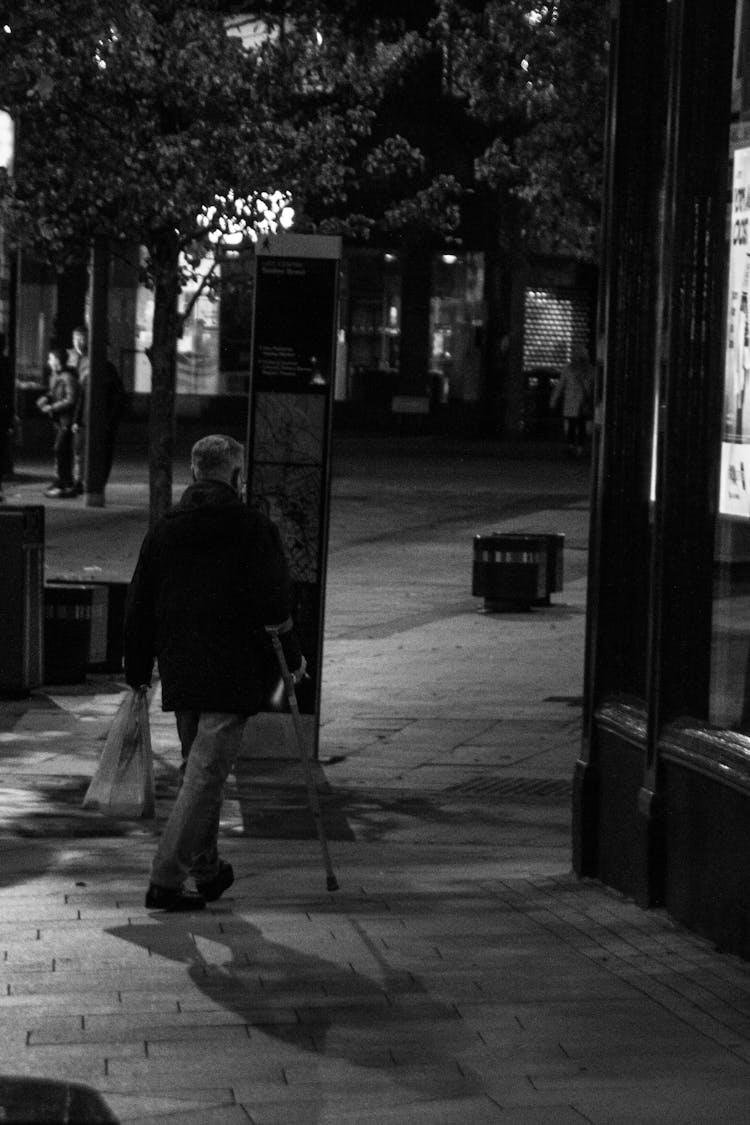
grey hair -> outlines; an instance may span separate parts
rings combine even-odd
[[[191,449],[191,467],[196,480],[215,479],[229,479],[235,470],[244,468],[244,449],[240,442],[226,435],[212,434],[199,439]]]

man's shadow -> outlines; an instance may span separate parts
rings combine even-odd
[[[418,1068],[397,1064],[412,1062],[455,1075],[466,1097],[474,1091],[471,1078],[464,1081],[455,1059],[461,1050],[477,1046],[476,1034],[464,1025],[453,1006],[431,998],[423,984],[409,971],[391,967],[381,951],[354,919],[349,922],[367,960],[372,962],[372,974],[300,950],[266,938],[261,929],[225,908],[201,914],[154,914],[152,922],[114,927],[105,932],[142,947],[150,953],[185,965],[188,978],[200,993],[235,1016],[252,1032],[274,1039],[300,1053],[299,1059],[292,1053],[291,1062],[312,1063],[306,1070],[304,1093],[308,1114],[330,1107],[332,1094],[323,1066],[316,1076],[314,1060],[335,1059],[350,1062],[354,1067],[385,1069],[389,1083],[427,1094],[434,1090],[434,1080],[420,1078]],[[408,1034],[412,1020],[398,1002],[403,998],[407,1005],[425,1006],[420,1018],[451,1028],[450,1049],[422,1022]]]

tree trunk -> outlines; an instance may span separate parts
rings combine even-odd
[[[401,336],[398,395],[426,398],[428,393],[430,356],[430,319],[431,265],[430,242],[423,239],[406,239],[402,264],[402,285]]]
[[[486,327],[484,357],[484,374],[481,398],[484,429],[488,436],[518,437],[522,428],[524,388],[523,382],[524,279],[526,262],[518,201],[507,195],[494,200],[487,209],[485,257],[485,281]]]
[[[168,232],[152,248],[155,277],[154,306],[151,353],[152,377],[148,432],[149,440],[149,475],[150,521],[151,526],[171,509],[175,434],[176,354],[179,329],[178,301],[180,288],[178,271],[179,249],[176,236]]]
[[[107,426],[107,386],[109,287],[110,261],[108,240],[101,236],[95,236],[91,256],[90,309],[90,326],[88,350],[88,375],[83,428],[84,456],[82,485],[85,507],[103,507],[105,503]]]

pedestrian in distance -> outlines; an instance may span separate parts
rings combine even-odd
[[[72,425],[79,392],[78,380],[75,372],[67,368],[65,353],[60,349],[53,348],[48,354],[48,368],[50,373],[48,390],[35,401],[38,409],[53,421],[55,433],[53,449],[55,461],[55,478],[44,494],[49,498],[70,498],[76,495],[73,480],[73,440]]]
[[[587,440],[587,425],[592,417],[592,403],[594,372],[586,349],[579,347],[574,353],[572,359],[563,369],[560,378],[551,395],[550,405],[554,410],[561,398],[567,448],[571,454],[579,457],[583,455]]]
[[[3,476],[6,470],[9,458],[11,437],[14,428],[15,414],[15,397],[11,365],[6,352],[6,338],[4,333],[0,333],[0,504],[5,500],[2,484]]]
[[[118,430],[126,399],[123,382],[117,369],[111,361],[107,360],[105,365],[104,380],[104,459],[102,484],[106,485],[111,473]],[[83,374],[80,378],[80,392],[73,423],[74,447],[74,486],[78,495],[84,491],[85,454],[86,444],[86,416],[90,369],[87,355],[84,354]]]
[[[236,440],[223,435],[208,435],[192,446],[191,467],[193,480],[174,509],[156,523],[145,537],[128,592],[125,611],[124,660],[126,682],[135,689],[151,683],[154,660],[158,661],[163,710],[174,711],[183,760],[181,786],[154,855],[146,898],[146,908],[179,911],[198,909],[220,897],[233,883],[233,867],[219,856],[218,836],[223,787],[238,754],[247,719],[259,710],[265,678],[264,664],[269,658],[266,630],[278,630],[287,662],[297,683],[304,677],[306,666],[291,620],[291,585],[287,563],[278,529],[263,513],[244,504],[244,450]],[[195,881],[195,893],[184,886],[189,877]]]
[[[73,472],[75,493],[79,495],[83,493],[84,462],[85,454],[85,433],[81,426],[85,420],[85,404],[82,400],[89,370],[88,346],[88,334],[85,326],[79,326],[73,329],[70,347],[67,354],[67,366],[77,373],[80,394],[73,422],[73,441],[74,461]]]

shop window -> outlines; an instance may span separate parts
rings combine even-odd
[[[443,404],[450,400],[474,401],[478,398],[481,367],[481,330],[484,323],[483,306],[484,272],[482,255],[476,252],[459,255],[445,253],[433,258],[430,321],[432,394],[438,402]]]
[[[177,394],[217,396],[222,390],[219,368],[219,300],[208,289],[202,289],[194,301],[186,318],[182,333],[177,344]],[[139,286],[136,303],[136,346],[134,388],[137,393],[149,393],[151,388],[151,365],[146,353],[152,338],[154,295],[152,290]],[[187,309],[200,286],[197,280],[183,288],[180,297],[180,310]]]
[[[57,301],[56,283],[53,277],[24,259],[17,296],[16,343],[16,370],[18,381],[36,383],[46,378],[45,367],[49,349],[53,341]]]
[[[567,363],[578,348],[588,349],[590,330],[590,295],[584,291],[535,288],[526,290],[525,299],[524,342],[524,366],[526,370],[537,367],[552,368],[561,368]]]
[[[737,4],[731,138],[731,212],[727,232],[726,307],[723,383],[723,408],[720,455],[720,477],[715,545],[715,575],[712,624],[710,720],[714,725],[750,732],[750,276],[750,12],[741,0]]]
[[[345,258],[346,294],[343,321],[343,335],[339,336],[339,348],[345,352],[345,363],[348,368],[348,386],[337,389],[337,397],[348,397],[356,400],[389,401],[399,364],[401,325],[401,276],[398,255],[387,251],[359,251],[350,254]]]

